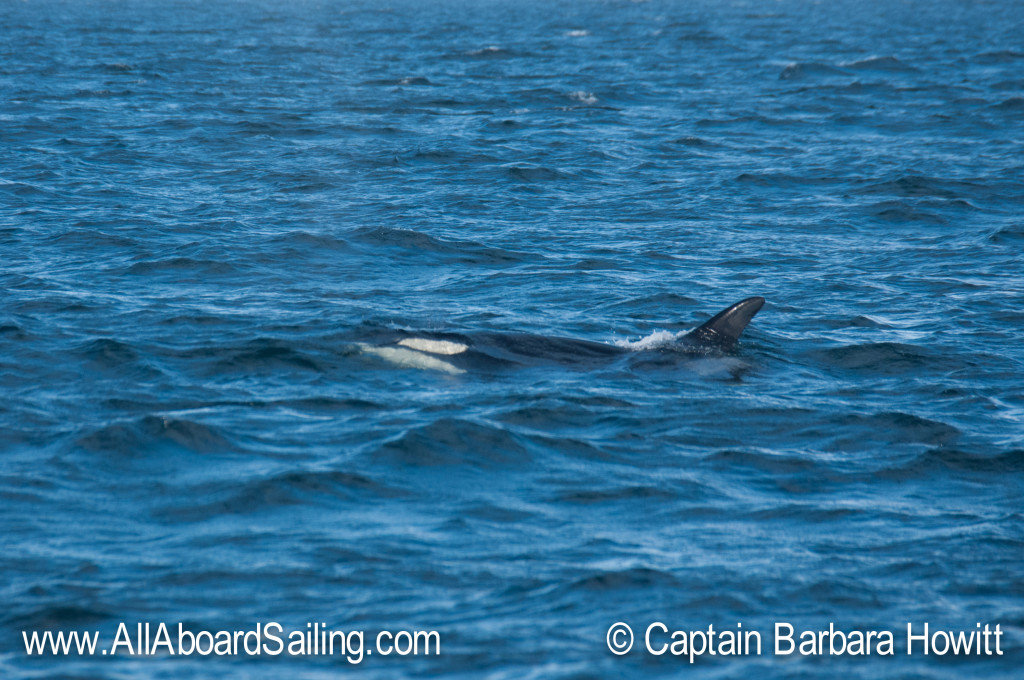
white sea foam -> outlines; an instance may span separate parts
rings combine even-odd
[[[473,50],[467,53],[470,56],[480,56],[499,53],[503,49],[495,45],[491,45],[481,49]]]
[[[581,29],[574,30],[566,31],[565,36],[568,37],[585,37],[590,35],[589,31]]]
[[[615,345],[634,351],[641,351],[657,349],[663,347],[673,344],[686,334],[685,330],[675,333],[663,330],[659,330],[654,332],[647,336],[635,341],[625,340],[616,340]]]
[[[572,99],[588,105],[594,104],[598,102],[598,98],[593,93],[580,90],[568,93],[568,96]]]

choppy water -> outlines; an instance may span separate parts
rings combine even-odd
[[[0,4],[0,593],[0,667],[5,677],[283,677],[676,677],[1013,677],[1024,661],[1024,12],[1019,3],[697,2],[44,2]],[[433,628],[442,634],[441,657],[368,659],[355,670],[344,659],[26,658],[20,630],[113,629],[120,621],[184,622],[196,629],[237,629],[272,619],[294,627],[321,620],[334,629]],[[900,629],[908,620],[971,630],[977,622],[1003,625],[1007,654],[997,658],[706,658],[696,663],[606,650],[605,631],[616,620],[641,628],[655,619],[685,629],[742,625],[768,633],[772,622]],[[750,294],[769,299],[732,357],[694,361],[655,347],[650,360],[602,364],[546,363],[464,374],[397,366],[358,348],[388,331],[521,332],[648,347]]]

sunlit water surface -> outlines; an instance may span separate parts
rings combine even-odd
[[[5,677],[173,678],[242,677],[737,678],[1013,677],[1024,663],[1024,15],[1018,2],[712,2],[56,2],[0,5],[0,594],[0,669]],[[295,629],[315,620],[337,630],[433,629],[443,636],[440,657],[368,658],[355,670],[344,658],[26,658],[21,630],[102,630],[109,639],[120,622],[183,622],[193,630],[245,629],[272,620]],[[634,348],[630,360],[541,362],[463,373],[397,364],[363,349],[390,332],[566,336]],[[770,635],[772,623],[900,631],[895,657],[774,657]],[[643,627],[655,620],[683,630],[742,625],[765,636],[762,656],[684,660],[641,653]],[[732,356],[693,358],[664,342],[749,294],[769,300]],[[1005,656],[960,660],[904,654],[906,621],[958,629],[1001,623]],[[604,633],[617,620],[634,625],[638,647],[622,658],[607,651]]]

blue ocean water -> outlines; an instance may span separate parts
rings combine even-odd
[[[1019,2],[602,1],[248,2],[43,0],[0,4],[0,587],[0,673],[12,677],[317,677],[596,678],[600,677],[1019,678],[1024,646],[1024,11]],[[191,630],[245,630],[272,620],[294,630],[316,621],[336,630],[438,630],[441,655],[379,658],[210,656],[28,657],[21,631],[100,630],[109,642],[120,622],[184,623]],[[394,362],[365,348],[390,333],[516,333],[597,341],[636,351],[631,362],[536,361],[462,373]],[[887,629],[899,632],[893,657],[772,655],[771,626],[781,620],[803,629]],[[765,637],[761,656],[678,658],[644,653],[642,631],[655,620],[674,630],[753,628]],[[769,300],[730,355],[692,358],[666,340],[751,294]],[[1004,656],[908,656],[900,643],[907,622],[960,631],[1001,624]],[[634,627],[637,647],[620,658],[606,648],[606,630],[618,620]]]

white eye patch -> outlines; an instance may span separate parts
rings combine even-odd
[[[467,350],[467,345],[449,341],[433,340],[422,338],[407,338],[400,341],[398,344],[411,349],[440,355],[452,355],[459,354]]]
[[[393,364],[403,367],[438,370],[453,375],[461,374],[465,371],[447,362],[419,351],[397,347],[378,347],[360,343],[359,347],[364,352],[381,358]]]

